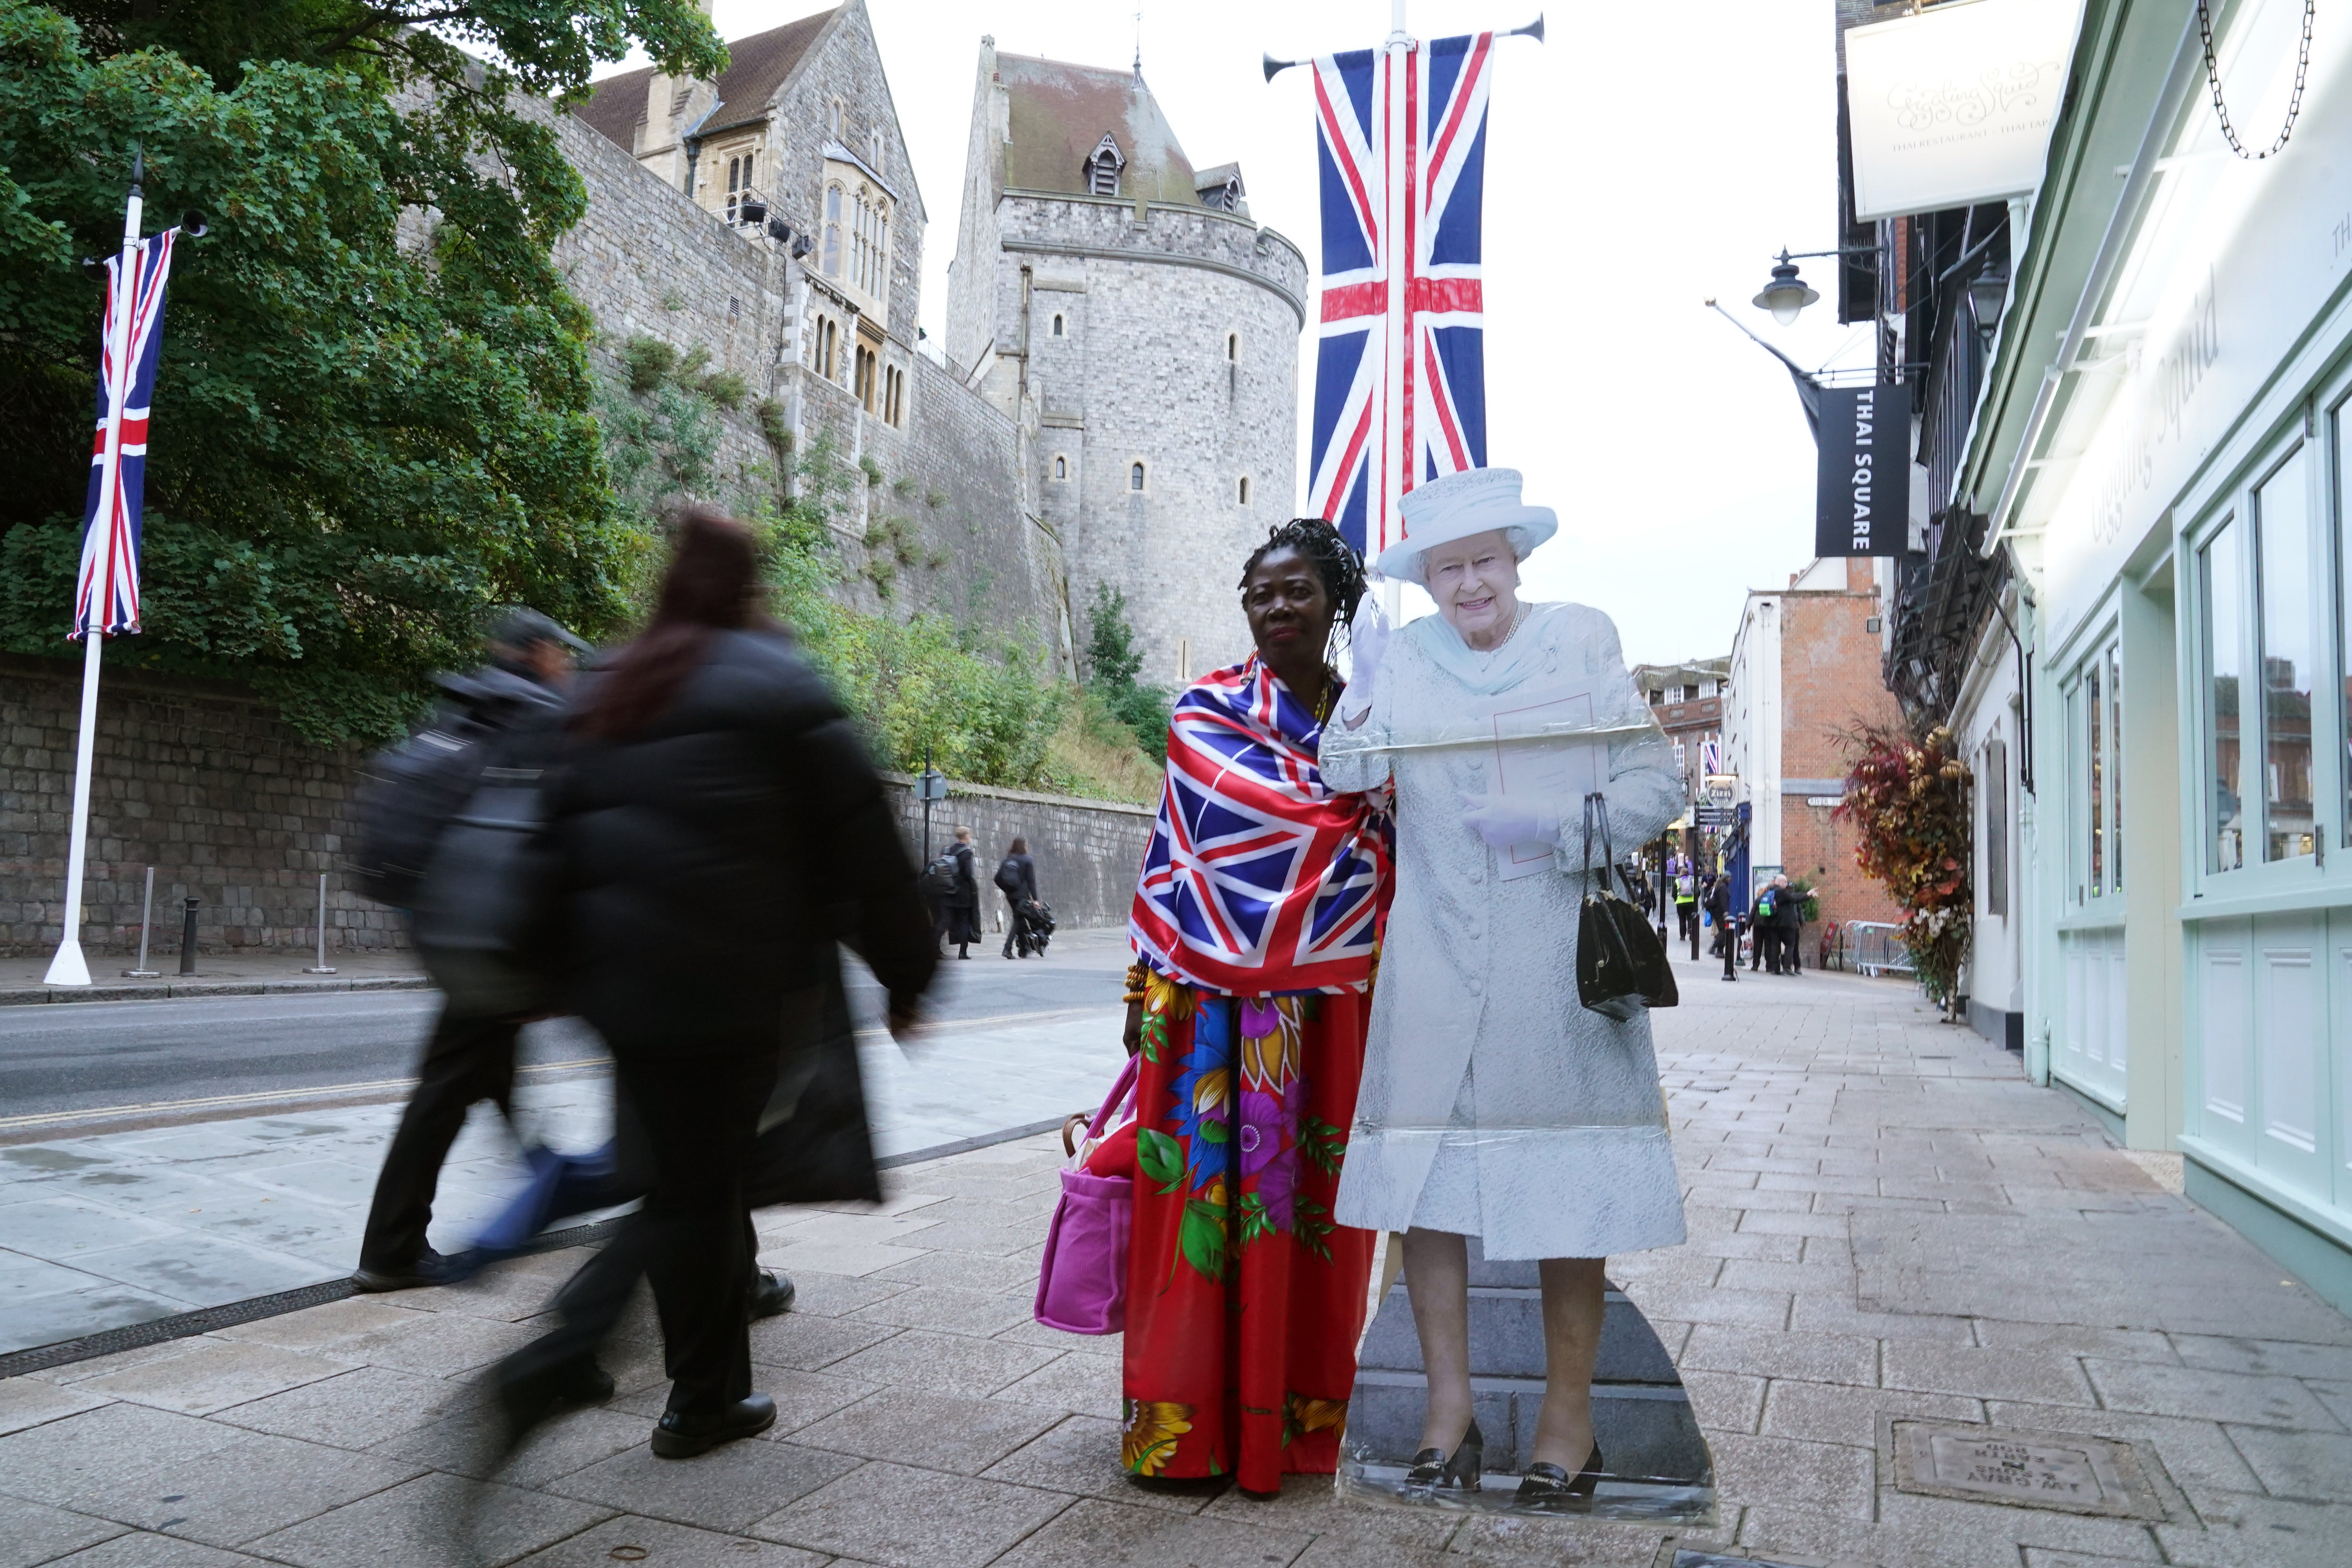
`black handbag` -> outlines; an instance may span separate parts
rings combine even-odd
[[[1608,868],[1615,864],[1604,795],[1597,791],[1583,797],[1584,872],[1590,879],[1593,829],[1597,816],[1603,848],[1603,879],[1587,891],[1580,908],[1577,965],[1580,999],[1583,1006],[1621,1022],[1633,1019],[1645,1007],[1669,1007],[1678,1004],[1678,992],[1664,946],[1639,910],[1611,889]]]

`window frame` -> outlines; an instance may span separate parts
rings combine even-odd
[[[1146,459],[1139,457],[1131,457],[1129,463],[1127,492],[1131,495],[1146,495],[1150,494],[1150,466]]]
[[[2191,570],[2184,574],[2192,599],[2184,620],[2191,640],[2186,665],[2194,690],[2193,789],[2186,805],[2191,852],[2188,868],[2193,897],[2257,895],[2310,887],[2315,868],[2329,874],[2324,848],[2347,843],[2352,770],[2347,757],[2345,679],[2352,671],[2345,595],[2347,517],[2338,471],[2352,434],[2352,377],[2339,377],[2327,398],[2300,403],[2205,500],[2200,517],[2180,537]],[[2304,458],[2305,606],[2313,658],[2309,710],[2311,794],[2315,853],[2264,859],[2271,807],[2261,539],[2256,498],[2300,456]],[[2236,659],[2241,685],[2238,700],[2239,865],[2218,868],[2218,722],[2212,689],[2215,635],[2208,551],[2233,525],[2238,525]]]

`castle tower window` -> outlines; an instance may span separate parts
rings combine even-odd
[[[740,206],[749,196],[753,185],[753,172],[756,150],[728,158],[726,219],[732,224],[739,220]]]
[[[1251,480],[1246,475],[1239,479],[1238,484],[1237,503],[1242,506],[1249,506],[1251,500]]]
[[[844,107],[840,100],[834,100],[830,105],[830,132],[836,139],[842,134],[844,124]]]
[[[1057,338],[1066,336],[1065,316],[1056,312],[1052,318],[1051,328],[1051,335]]]
[[[883,157],[884,144],[884,135],[879,127],[869,129],[868,137],[868,162],[878,169]]]
[[[1119,196],[1120,172],[1126,161],[1112,136],[1106,133],[1092,154],[1085,162],[1086,186],[1089,194],[1100,196]]]
[[[837,184],[827,186],[824,201],[824,218],[822,248],[822,269],[828,277],[839,277],[841,255],[841,239],[840,227],[843,202],[843,188]]]
[[[1130,491],[1140,493],[1146,489],[1147,475],[1146,465],[1140,461],[1135,461],[1130,466],[1129,485]]]
[[[1225,356],[1230,363],[1238,363],[1238,333],[1228,333],[1225,342]]]
[[[1063,481],[1067,479],[1067,460],[1065,455],[1056,455],[1054,459],[1053,477],[1055,481]]]

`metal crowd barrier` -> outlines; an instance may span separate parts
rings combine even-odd
[[[1901,974],[1909,975],[1915,973],[1914,963],[1897,934],[1899,928],[1890,922],[1848,921],[1840,929],[1835,963],[1863,975]]]

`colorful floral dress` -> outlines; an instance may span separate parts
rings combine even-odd
[[[1333,1473],[1352,1384],[1375,1237],[1331,1219],[1363,1058],[1373,945],[1390,883],[1385,823],[1361,797],[1327,790],[1315,763],[1321,722],[1254,658],[1208,677],[1182,694],[1171,721],[1167,787],[1139,882],[1130,934],[1148,974],[1137,1101],[1137,1167],[1125,1339],[1123,1463],[1137,1475],[1174,1479],[1229,1475],[1252,1491],[1277,1491],[1284,1472]]]

